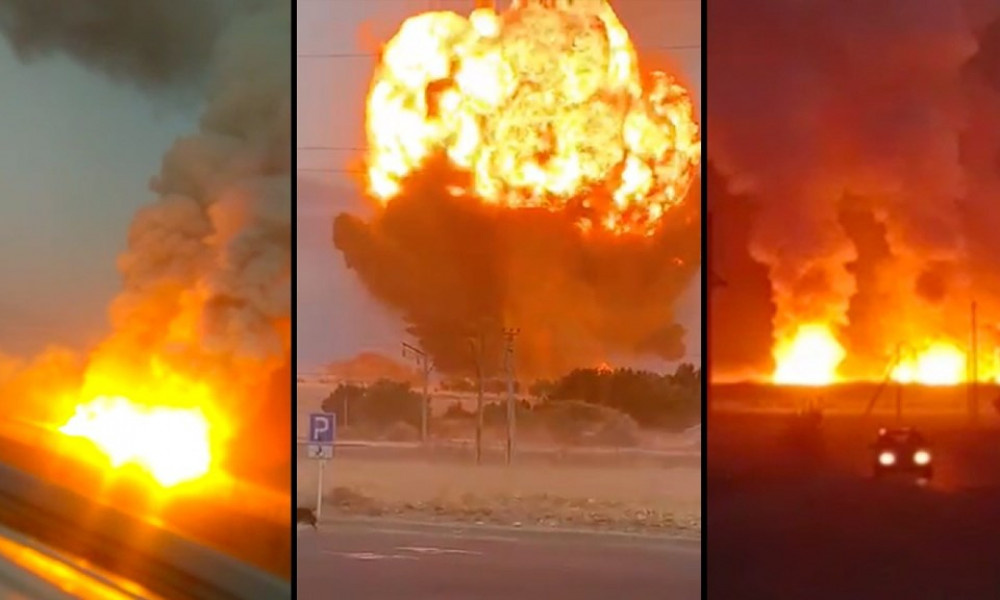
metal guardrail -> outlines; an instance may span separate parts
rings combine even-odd
[[[144,577],[136,577],[129,573],[122,573],[155,592],[174,598],[192,598],[208,600],[283,600],[291,598],[290,583],[254,567],[139,519],[113,507],[97,503],[72,491],[0,463],[0,522],[61,550],[60,541],[71,537],[80,545],[105,558],[127,557],[126,564],[135,565]]]

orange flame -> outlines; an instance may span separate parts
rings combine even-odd
[[[935,342],[927,348],[913,356],[904,356],[897,366],[892,371],[891,378],[895,381],[902,383],[917,383],[925,385],[954,385],[962,383],[966,378],[966,356],[964,352],[954,345],[946,342]]]
[[[188,410],[139,406],[123,397],[100,397],[92,402],[78,407],[76,413],[60,430],[69,435],[87,438],[96,444],[109,458],[112,466],[116,468],[128,463],[134,463],[145,469],[162,485],[169,486],[199,478],[208,473],[211,460],[208,423],[204,415],[197,409]]]
[[[465,190],[491,204],[514,208],[535,207],[556,211],[570,209],[582,215],[577,223],[585,230],[598,227],[611,232],[653,234],[662,215],[685,198],[700,163],[700,134],[689,92],[671,75],[660,71],[641,77],[635,50],[628,34],[609,5],[602,0],[515,0],[510,10],[500,15],[489,8],[476,8],[467,19],[453,12],[430,12],[408,19],[384,48],[367,98],[368,191],[385,203],[398,194],[404,179],[436,155],[445,154],[453,165],[471,174],[471,189]]]
[[[59,430],[67,435],[87,439],[106,459],[113,470],[127,465],[139,466],[165,488],[204,478],[218,459],[217,445],[226,437],[227,428],[222,420],[206,412],[207,408],[213,406],[211,389],[207,385],[196,383],[169,370],[155,360],[147,384],[140,385],[126,375],[107,368],[104,363],[88,372],[82,397],[92,399],[78,404],[73,415]],[[99,393],[92,390],[115,390],[108,393]]]
[[[773,381],[778,384],[820,386],[832,384],[837,380],[837,368],[847,354],[828,326],[814,323],[800,326],[792,338],[780,341],[776,347],[774,356],[776,364]]]

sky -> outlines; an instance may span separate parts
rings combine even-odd
[[[129,223],[136,209],[154,198],[147,185],[160,168],[160,160],[175,138],[196,127],[197,106],[159,106],[135,89],[110,82],[100,75],[59,56],[25,64],[18,61],[5,43],[0,43],[0,81],[4,82],[0,102],[0,302],[0,352],[27,357],[54,343],[80,348],[96,341],[107,331],[107,307],[119,288],[115,259],[125,247]]]
[[[360,197],[356,161],[364,144],[364,101],[374,62],[368,43],[389,39],[405,18],[431,8],[450,9],[466,15],[476,3],[472,0],[297,0],[298,12],[297,49],[297,119],[299,183],[297,214],[297,359],[299,372],[313,370],[329,361],[346,359],[362,351],[374,351],[397,356],[403,328],[399,320],[387,311],[373,308],[374,303],[353,273],[347,270],[332,243],[332,221],[335,215],[346,210],[363,214],[369,209]],[[684,46],[670,54],[692,91],[700,115],[701,83],[701,3],[697,0],[621,0],[611,3],[641,54],[645,47]],[[700,363],[700,279],[698,275],[680,302],[678,318],[690,333],[686,341],[688,361]]]

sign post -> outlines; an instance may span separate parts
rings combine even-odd
[[[311,413],[309,423],[309,445],[308,454],[310,458],[319,459],[316,513],[316,517],[319,521],[321,515],[323,495],[323,475],[326,462],[332,458],[336,427],[336,415],[331,413]]]

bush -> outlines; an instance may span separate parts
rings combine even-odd
[[[587,436],[587,441],[600,446],[625,447],[632,447],[638,445],[640,429],[638,423],[628,415],[619,412],[608,422],[601,425]]]
[[[534,392],[543,394],[546,399],[557,401],[577,400],[589,405],[597,405],[615,409],[629,415],[640,425],[679,429],[689,427],[699,421],[701,412],[701,373],[691,365],[682,363],[672,375],[660,375],[655,373],[625,369],[612,371],[593,369],[580,369],[572,372],[554,383],[541,381],[531,386]]]
[[[444,414],[444,418],[447,419],[466,420],[475,418],[475,411],[466,410],[460,401],[456,401],[448,406]]]
[[[410,383],[380,380],[367,387],[345,384],[340,385],[322,404],[323,410],[337,414],[338,423],[348,423],[351,427],[382,428],[391,426],[398,422],[407,423],[419,429],[421,423],[422,395],[411,389]]]
[[[506,400],[499,402],[490,402],[484,404],[483,413],[484,426],[506,426],[507,420],[507,407]],[[529,419],[533,416],[531,407],[526,401],[522,401],[515,400],[515,421],[520,422]]]
[[[420,432],[419,428],[409,423],[397,421],[387,428],[381,437],[384,441],[401,442],[419,441],[420,437]]]
[[[574,445],[588,444],[618,446],[634,446],[638,440],[639,426],[629,415],[608,407],[576,401],[548,401],[538,406],[534,412],[536,417],[541,420],[553,439],[560,443]]]

